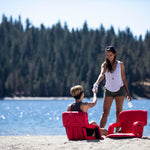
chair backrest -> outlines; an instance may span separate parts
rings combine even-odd
[[[62,115],[63,119],[63,123],[64,127],[69,126],[80,126],[84,127],[88,125],[88,118],[87,113],[75,111],[71,111],[73,112],[64,112]]]
[[[62,115],[63,125],[66,129],[66,134],[67,132],[68,139],[73,140],[82,140],[84,139],[83,130],[84,127],[88,126],[88,118],[87,113],[74,111],[75,112],[64,112]]]
[[[122,126],[121,131],[123,133],[131,133],[133,129],[132,126],[133,128],[133,123],[137,121],[141,121],[145,123],[146,126],[147,122],[147,111],[143,110],[130,110],[126,111],[122,111],[119,115],[119,119],[118,122],[121,123],[121,128]]]

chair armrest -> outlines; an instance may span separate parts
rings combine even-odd
[[[121,124],[119,123],[113,123],[109,125],[108,130],[108,134],[113,134],[114,132],[114,128],[117,127],[121,127]]]
[[[99,129],[99,126],[94,124],[88,124],[88,126],[86,126],[86,128],[91,129],[95,129],[97,126]]]
[[[146,122],[140,121],[136,121],[138,122],[134,122],[133,125],[133,135],[134,133],[137,137],[141,138],[143,134],[143,126],[147,125],[144,123]]]
[[[92,124],[87,124],[89,125],[84,128],[83,129],[84,134],[85,138],[85,139],[89,140],[92,139],[96,139],[96,138],[100,139],[104,139],[101,135],[100,127],[98,125]],[[86,129],[94,129],[95,131],[96,133],[96,129],[97,127],[97,132],[96,134],[95,132],[95,136],[87,136]],[[98,133],[98,137],[96,136]],[[100,137],[99,138],[99,136],[100,136]]]
[[[142,126],[140,125],[145,126],[146,124],[146,123],[142,121],[137,121],[133,123],[133,126]]]

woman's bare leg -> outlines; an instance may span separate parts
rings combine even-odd
[[[101,134],[102,135],[107,136],[108,134],[108,130],[104,128],[100,128]]]
[[[119,113],[121,112],[123,108],[124,96],[120,96],[115,98],[116,108],[116,124],[118,121]],[[120,130],[119,126],[117,129],[116,127],[116,132],[119,132],[119,128]]]
[[[104,97],[103,104],[103,111],[102,116],[100,122],[100,128],[104,128],[106,124],[108,115],[109,115],[110,109],[113,101],[113,97]]]
[[[108,132],[105,128],[100,128],[101,134],[102,135],[103,135],[107,136]],[[90,121],[92,122],[89,122],[89,124],[97,125],[98,124],[94,121]],[[94,132],[92,136],[95,136],[95,132]]]
[[[89,124],[97,125],[98,124],[94,121],[90,121]]]

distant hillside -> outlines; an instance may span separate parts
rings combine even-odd
[[[21,17],[19,16],[18,20],[13,20],[12,16],[9,19],[4,14],[0,25],[0,97],[13,96],[51,97],[56,96],[56,97],[63,96],[70,96],[70,87],[76,84],[81,84],[85,88],[85,97],[91,97],[92,93],[91,89],[99,74],[101,64],[105,59],[105,53],[104,48],[109,45],[113,45],[117,50],[117,59],[123,61],[125,65],[125,72],[131,94],[135,97],[145,97],[150,98],[149,92],[150,72],[150,33],[148,30],[144,38],[142,36],[138,37],[134,37],[129,27],[124,31],[118,31],[118,34],[115,33],[113,26],[106,30],[101,24],[99,29],[94,30],[92,29],[88,29],[88,24],[85,22],[82,29],[69,30],[66,23],[63,27],[59,22],[50,28],[46,28],[42,23],[39,29],[35,27],[31,24],[29,19],[26,20],[26,26],[24,29],[21,21]],[[104,82],[100,86],[98,96],[102,98],[103,94],[102,89]]]
[[[140,82],[132,83],[133,89],[134,92],[133,97],[138,98],[144,97],[142,98],[146,97],[144,98],[150,98],[150,78],[149,81],[148,79],[146,83],[146,81],[144,82]]]

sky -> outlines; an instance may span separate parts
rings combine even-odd
[[[0,0],[0,24],[2,21],[2,17],[3,13],[8,19],[12,16],[13,20],[18,19],[19,15],[21,16],[21,20],[24,26],[25,24],[25,20],[28,18],[34,27],[40,27],[41,24],[44,24],[45,27],[51,27],[57,23],[60,22],[63,27],[66,22],[69,29],[79,29],[83,28],[84,21],[86,21],[89,29],[99,29],[102,24],[107,31],[112,26],[113,26],[117,35],[118,30],[124,31],[128,26],[135,37],[136,35],[138,38],[141,34],[143,38],[148,30],[150,32],[150,0]]]

